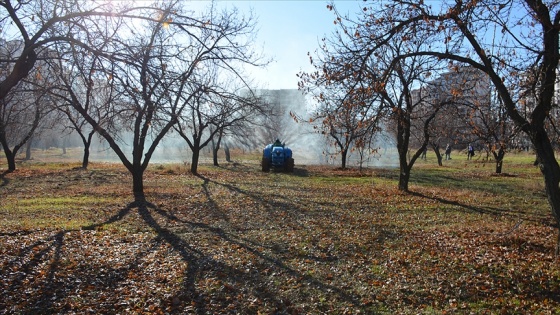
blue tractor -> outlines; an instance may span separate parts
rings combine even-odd
[[[263,151],[263,155],[261,163],[263,172],[269,172],[271,168],[275,170],[289,172],[293,172],[294,168],[294,160],[292,156],[292,150],[284,145],[278,139],[275,142],[266,146]]]

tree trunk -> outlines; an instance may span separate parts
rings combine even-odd
[[[65,155],[67,154],[67,139],[68,138],[64,137],[62,139],[62,152],[63,150],[62,154]]]
[[[213,157],[213,165],[215,166],[219,166],[218,157],[218,153],[219,147],[216,146],[215,148],[214,145],[212,149]]]
[[[560,254],[560,186],[559,188],[560,180],[560,166],[557,161],[551,144],[543,127],[536,131],[533,141],[537,155],[537,159],[539,163],[539,167],[544,178],[546,192],[548,201],[551,208],[551,211],[556,222],[556,226],[558,229],[558,237],[555,252],[557,256]]]
[[[365,150],[366,149],[362,148],[358,150],[359,154],[359,171],[361,172],[363,169],[363,164],[364,160]]]
[[[7,160],[8,166],[8,171],[11,172],[15,171],[16,169],[15,154],[5,146],[3,146],[4,148],[4,152]]]
[[[433,149],[436,155],[438,163],[438,166],[443,166],[442,158],[443,160],[443,158],[439,150],[439,146],[433,146]]]
[[[89,159],[92,140],[93,136],[95,133],[94,129],[87,135],[87,139],[82,133],[81,130],[77,130],[82,140],[82,142],[84,146],[84,154],[82,160],[82,169],[87,169],[89,165]]]
[[[14,146],[13,150],[10,150],[8,142],[6,138],[6,134],[3,125],[0,125],[0,143],[1,143],[8,162],[8,171],[15,171],[16,167],[15,159],[19,150],[28,142],[30,142],[33,135],[39,123],[41,116],[40,111],[36,108],[35,115],[34,120],[33,120],[31,128],[28,132],[26,136],[22,140],[22,141]]]
[[[192,150],[191,169],[191,173],[193,174],[197,174],[197,169],[199,160],[200,152],[200,148],[193,148]]]
[[[26,143],[26,151],[25,160],[31,160],[32,156],[31,155],[32,139],[31,137]]]
[[[497,174],[501,174],[502,172],[503,160],[496,160],[495,173]]]
[[[87,169],[89,163],[90,147],[90,143],[84,143],[84,152],[82,162],[82,169]]]
[[[501,148],[497,151],[499,152],[492,152],[494,156],[496,165],[495,169],[495,173],[497,174],[501,174],[502,173],[503,161],[505,154],[505,150],[502,148]]]
[[[543,159],[539,166],[544,177],[545,181],[545,188],[547,195],[548,200],[551,207],[551,210],[556,221],[556,226],[558,230],[558,238],[556,246],[555,253],[558,256],[560,253],[560,190],[559,186],[560,180],[560,168],[555,160],[553,161],[543,161]]]
[[[3,149],[8,165],[8,172],[12,172],[16,170],[15,155],[10,149],[6,138],[4,133],[0,129],[0,143]]]
[[[408,185],[410,177],[410,173],[411,167],[409,167],[407,159],[408,151],[409,150],[405,150],[403,143],[397,143],[399,159],[399,178],[398,189],[402,191],[408,192]]]
[[[407,158],[408,150],[404,150],[400,147],[402,144],[397,144],[398,149],[399,161],[399,179],[398,188],[399,190],[407,192],[408,190],[408,184],[410,177],[410,169],[408,165]]]
[[[219,166],[218,159],[218,151],[219,151],[222,138],[222,133],[221,131],[217,133],[218,137],[218,140],[216,141],[215,142],[213,137],[212,140],[212,145],[213,161],[213,165],[215,166]]]
[[[145,196],[143,186],[143,169],[139,166],[134,166],[132,171],[133,183],[133,191],[134,197],[136,202],[144,202],[145,200]]]
[[[558,256],[560,255],[560,225],[558,228],[557,241],[557,243],[555,251],[555,255]]]
[[[410,174],[410,170],[408,167],[404,167],[404,169],[401,165],[401,169],[399,175],[399,179],[398,188],[399,190],[407,192],[409,190],[408,183],[409,185]]]
[[[398,189],[407,192],[408,190],[408,183],[410,176],[410,171],[411,167],[408,166],[409,141],[410,133],[410,116],[406,113],[399,107],[397,119],[397,150],[399,158],[399,178]]]
[[[224,144],[224,148],[225,158],[227,162],[231,162],[231,156],[230,152],[229,147],[227,144],[227,140]]]
[[[349,150],[345,149],[341,151],[341,167],[342,169],[346,169],[347,157],[348,151]]]

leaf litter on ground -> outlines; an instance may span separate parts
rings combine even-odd
[[[0,314],[38,313],[207,314],[310,314],[527,313],[554,314],[560,307],[560,271],[558,261],[553,255],[555,233],[545,200],[538,198],[540,186],[525,184],[512,192],[513,199],[503,200],[484,183],[478,185],[472,181],[492,180],[494,185],[510,185],[515,177],[495,177],[478,171],[473,179],[459,172],[453,181],[471,181],[460,185],[413,185],[410,193],[400,192],[384,181],[396,178],[391,170],[356,171],[309,165],[295,174],[261,173],[257,164],[247,163],[240,172],[238,166],[203,167],[197,177],[178,165],[147,170],[145,181],[148,203],[139,206],[131,203],[128,173],[117,165],[97,164],[87,170],[29,168],[6,175],[7,184],[0,188],[2,210],[0,214]],[[71,197],[59,204],[39,203],[46,196],[53,198]],[[48,218],[54,206],[67,215]],[[86,205],[76,201],[85,196],[99,201]],[[529,168],[523,175],[526,179],[539,181]],[[22,200],[38,200],[39,206],[30,207]],[[72,225],[66,222],[70,216],[77,217]]]

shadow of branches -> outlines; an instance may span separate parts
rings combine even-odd
[[[222,310],[233,309],[246,313],[254,313],[260,308],[276,314],[289,314],[298,311],[297,303],[281,293],[281,287],[290,286],[295,290],[299,288],[309,299],[317,290],[351,304],[359,304],[358,300],[342,288],[328,284],[283,260],[283,249],[271,250],[226,229],[202,222],[187,221],[149,202],[132,202],[105,221],[85,226],[79,230],[64,230],[53,232],[19,234],[21,243],[8,250],[13,251],[11,256],[0,268],[4,290],[0,303],[1,313],[27,313],[46,314],[75,311],[73,304],[82,306],[95,301],[103,301],[91,306],[98,312],[138,312],[135,307],[144,306],[135,295],[151,295],[134,291],[136,287],[135,282],[146,265],[145,261],[163,248],[167,248],[161,259],[176,257],[175,264],[185,267],[177,270],[158,270],[164,274],[170,274],[172,282],[176,283],[174,290],[161,297],[160,305],[166,312],[178,314],[191,313],[199,314],[218,313]],[[132,216],[138,216],[152,232],[142,236],[130,236],[108,233],[111,226]],[[169,289],[168,283],[155,283],[153,290],[159,287]],[[219,253],[221,247],[231,252],[224,255]],[[32,281],[34,289],[25,291]],[[168,222],[175,223],[167,228]]]
[[[395,190],[369,186],[349,181],[314,182],[305,175],[246,173],[221,169],[204,175],[158,173],[151,178],[148,199],[128,203],[128,196],[120,200],[120,204],[75,229],[39,229],[0,233],[0,314],[68,314],[72,313],[185,314],[288,314],[360,312],[364,314],[387,313],[405,308],[410,313],[423,312],[425,306],[460,297],[461,302],[477,303],[479,288],[483,281],[497,281],[493,292],[506,292],[515,298],[528,297],[530,305],[537,305],[538,299],[545,297],[552,303],[559,303],[552,295],[560,285],[553,278],[543,286],[541,276],[523,280],[536,264],[524,262],[531,255],[545,261],[548,245],[526,238],[492,238],[493,243],[483,234],[466,231],[467,237],[435,230],[418,231],[410,227],[422,217],[409,206],[417,202],[430,215],[441,208],[453,208],[487,217],[506,215],[537,222],[547,217],[489,204],[473,204],[450,195],[428,195],[430,191],[396,195]],[[60,177],[71,180],[62,187],[82,187],[89,181],[116,181],[122,177],[116,171],[104,173],[65,173]],[[503,249],[502,257],[512,260],[502,265],[493,253]],[[537,240],[548,232],[540,227],[532,231]],[[115,197],[100,189],[95,196]],[[46,185],[59,178],[45,176]],[[85,210],[93,212],[100,210],[92,206]],[[28,192],[22,183],[21,194]],[[485,255],[477,255],[480,246]],[[545,268],[541,269],[544,274],[552,274]],[[472,235],[481,238],[474,243]],[[491,278],[481,277],[490,272]],[[519,270],[508,268],[514,264]]]
[[[418,192],[410,192],[411,195],[418,197],[435,201],[445,205],[455,206],[466,211],[497,216],[505,215],[517,218],[524,221],[530,221],[549,226],[555,227],[555,223],[551,219],[551,217],[544,214],[540,214],[518,210],[511,208],[484,206],[476,206],[460,202],[455,200],[451,200],[441,197],[431,196]]]

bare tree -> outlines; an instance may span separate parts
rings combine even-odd
[[[42,117],[46,114],[43,110],[45,108],[44,103],[48,97],[43,93],[30,91],[26,92],[19,90],[23,87],[14,88],[3,100],[0,100],[0,142],[8,163],[8,171],[14,171],[16,168],[16,157],[20,149],[32,138],[39,126]]]
[[[413,102],[419,102],[411,117],[411,147],[423,149],[427,153],[428,147],[431,147],[435,154],[439,166],[443,166],[442,158],[440,147],[454,136],[451,136],[453,128],[449,128],[454,124],[451,123],[453,115],[449,115],[452,111],[453,98],[445,88],[445,93],[442,87],[437,80],[429,80],[430,75],[427,79],[428,81],[418,89],[413,90],[411,95]]]
[[[496,94],[494,97],[487,102],[479,103],[471,103],[467,104],[468,110],[467,122],[470,127],[471,134],[475,137],[474,141],[481,142],[488,151],[493,154],[495,165],[495,173],[499,174],[502,172],[504,156],[509,149],[511,143],[518,133],[518,129],[514,128],[502,102]]]
[[[261,127],[260,123],[263,117],[268,117],[271,111],[270,104],[261,97],[255,94],[254,91],[244,90],[240,94],[229,100],[227,98],[223,100],[232,104],[236,110],[232,111],[233,117],[222,116],[223,120],[211,128],[214,129],[222,126],[211,140],[212,146],[213,164],[219,167],[218,158],[218,152],[223,145],[226,162],[231,162],[230,146],[234,144],[236,148],[246,148],[250,149],[254,147],[258,141],[255,136],[255,130]]]
[[[119,11],[109,3],[99,4],[90,1],[76,0],[65,1],[63,5],[59,5],[58,0],[17,1],[10,0],[1,0],[0,5],[0,27],[4,34],[9,34],[10,38],[5,38],[6,41],[21,41],[22,46],[17,55],[1,60],[5,75],[2,76],[0,83],[0,99],[4,99],[12,88],[16,87],[20,81],[27,77],[35,65],[38,59],[38,50],[56,42],[67,42],[76,41],[76,38],[69,36],[68,31],[69,26],[79,27],[83,30],[88,24],[92,27],[96,23],[87,23],[91,18],[100,17],[132,16],[133,14],[130,9]]]
[[[560,5],[557,1],[525,0],[496,1],[492,0],[443,1],[437,6],[431,6],[431,2],[394,0],[381,6],[376,2],[364,9],[368,27],[377,29],[376,36],[369,39],[372,43],[366,55],[373,55],[395,38],[399,38],[404,41],[410,41],[420,36],[427,36],[433,41],[442,44],[428,46],[420,51],[404,52],[392,60],[395,64],[414,56],[429,56],[439,60],[448,60],[452,67],[464,65],[468,65],[485,73],[493,84],[510,118],[530,139],[536,151],[538,164],[543,175],[548,199],[555,220],[560,226],[560,166],[557,162],[545,123],[552,109],[559,58]],[[518,103],[520,80],[530,72],[534,89],[535,105],[528,116],[521,115]],[[559,230],[556,252],[560,254],[560,232]]]
[[[260,101],[250,93],[240,93],[241,89],[232,84],[235,80],[227,76],[224,80],[218,80],[219,73],[213,72],[216,68],[210,63],[208,73],[204,73],[200,76],[206,78],[206,82],[201,82],[202,86],[195,92],[193,97],[186,104],[186,108],[175,129],[186,142],[192,151],[191,172],[196,174],[198,167],[201,150],[214,140],[218,142],[218,149],[221,137],[226,130],[250,122],[251,118],[263,112]]]
[[[78,134],[84,148],[82,160],[82,168],[87,169],[89,163],[90,149],[96,129],[89,124],[86,119],[76,108],[80,108],[95,120],[102,127],[115,133],[119,130],[115,124],[118,120],[118,115],[113,111],[109,110],[111,102],[117,97],[114,92],[115,86],[115,80],[108,80],[106,74],[112,71],[102,69],[105,65],[102,59],[73,44],[59,46],[59,51],[52,51],[58,56],[47,61],[50,70],[57,78],[57,82],[49,92],[59,100],[56,109],[66,118],[59,123],[63,128]],[[68,47],[68,51],[62,50]]]
[[[437,71],[438,62],[422,56],[394,62],[395,56],[419,50],[431,44],[425,37],[419,37],[412,41],[402,40],[398,38],[389,41],[378,51],[371,53],[373,43],[369,39],[377,36],[378,29],[370,28],[366,20],[370,17],[366,16],[357,23],[350,22],[346,23],[342,17],[338,19],[341,31],[335,34],[325,45],[322,50],[323,55],[317,64],[318,71],[301,77],[315,85],[323,85],[320,97],[329,97],[326,91],[338,85],[343,87],[344,99],[349,101],[341,106],[343,109],[355,107],[353,117],[358,113],[371,112],[370,107],[375,107],[372,118],[376,126],[380,116],[388,116],[397,141],[397,149],[399,157],[399,189],[407,191],[411,170],[416,160],[422,153],[427,145],[429,133],[421,133],[426,137],[420,148],[417,149],[409,159],[409,150],[412,128],[412,123],[416,110],[430,108],[421,99],[413,97],[415,87],[419,87],[431,73]],[[358,122],[348,129],[341,129],[344,136],[350,135],[365,124]],[[436,115],[427,115],[425,121],[429,123]],[[336,114],[343,119],[347,116],[343,110]],[[402,36],[413,36],[412,32]],[[369,132],[376,132],[375,128]]]
[[[426,107],[421,98],[413,98],[413,86],[422,81],[425,73],[433,70],[432,65],[422,58],[411,58],[410,63],[396,63],[393,70],[391,67],[385,68],[386,74],[386,78],[373,78],[377,84],[381,84],[378,91],[382,97],[385,104],[391,109],[390,116],[395,123],[396,127],[396,131],[397,149],[399,157],[399,169],[400,167],[398,188],[404,191],[408,191],[410,177],[412,168],[414,164],[424,151],[428,144],[429,140],[429,127],[430,123],[435,117],[437,112],[442,105]],[[414,118],[421,118],[415,114],[421,110],[428,110],[428,114],[422,118],[423,122],[422,134],[424,138],[420,147],[413,152],[412,156],[409,157],[409,153],[411,136],[413,130],[412,125]],[[402,48],[407,49],[411,49],[409,47],[400,47],[397,43],[392,51],[398,55]]]
[[[460,149],[466,148],[470,144],[482,141],[483,130],[489,131],[484,124],[492,124],[491,120],[494,116],[490,114],[494,108],[490,107],[491,101],[490,84],[483,73],[470,67],[464,67],[441,72],[439,77],[429,81],[422,89],[421,93],[426,97],[424,102],[429,103],[438,110],[437,117],[434,118],[429,131],[432,147],[436,153],[439,165],[442,165],[441,156],[436,148],[440,146],[449,144]],[[417,123],[423,126],[423,121]],[[415,127],[419,130],[424,127]]]
[[[103,20],[108,21],[116,17],[141,18],[140,9],[127,7],[119,8],[108,2],[99,4],[98,2],[79,0],[64,1],[64,6],[57,0],[18,1],[4,0],[0,2],[0,28],[3,34],[2,43],[19,43],[20,47],[8,58],[0,57],[0,105],[9,107],[10,92],[14,89],[26,78],[40,73],[40,69],[33,71],[37,66],[39,60],[53,58],[49,53],[45,54],[41,50],[49,51],[48,47],[56,43],[73,43],[94,52],[95,46],[86,44],[88,35],[92,35],[94,29],[101,29],[105,23],[97,23]],[[89,34],[81,38],[74,36],[76,32]],[[5,108],[1,109],[5,112],[10,109]],[[88,38],[95,39],[95,35]],[[19,120],[26,119],[24,117],[20,117]],[[98,41],[103,37],[97,37]],[[13,165],[8,168],[13,169]]]
[[[361,154],[360,163],[363,159],[366,150],[371,149],[370,145],[375,134],[379,128],[378,123],[381,116],[377,111],[381,108],[374,106],[378,100],[360,99],[358,98],[368,95],[364,93],[346,94],[343,86],[340,90],[333,87],[336,85],[332,83],[316,95],[318,103],[317,107],[310,118],[306,119],[299,117],[299,121],[311,123],[315,131],[325,136],[335,149],[334,155],[340,155],[342,169],[346,169],[349,155],[352,151],[357,151]],[[306,90],[310,92],[311,88]]]
[[[8,171],[14,171],[16,168],[16,157],[20,149],[33,137],[40,127],[41,121],[52,109],[52,99],[47,92],[52,82],[48,72],[37,71],[34,76],[30,76],[28,79],[20,81],[17,85],[8,92],[4,98],[0,99],[0,142],[8,163]],[[10,60],[22,50],[22,41],[11,41],[9,42],[3,42],[3,46],[0,51],[0,56],[5,60]],[[8,64],[3,64],[0,73],[5,76],[9,70]]]
[[[71,104],[107,142],[131,174],[133,181],[133,192],[137,201],[145,201],[143,181],[143,175],[157,146],[179,120],[185,109],[205,91],[207,79],[198,68],[210,63],[239,75],[235,67],[243,63],[256,64],[258,59],[249,48],[254,29],[252,18],[239,18],[236,10],[219,14],[211,11],[196,18],[191,12],[183,12],[182,1],[157,4],[146,12],[147,16],[142,23],[131,23],[129,19],[116,22],[114,17],[104,25],[111,27],[118,26],[119,32],[112,32],[102,29],[96,33],[97,37],[90,34],[91,46],[104,48],[95,50],[105,61],[105,65],[99,69],[108,81],[115,81],[108,84],[115,86],[113,99],[104,110],[112,112],[114,117],[119,119],[113,125],[120,125],[123,130],[117,131],[107,129],[97,117],[93,117],[80,103],[75,102]],[[155,17],[148,14],[156,9],[159,14]],[[132,150],[131,154],[125,153],[128,147]]]

